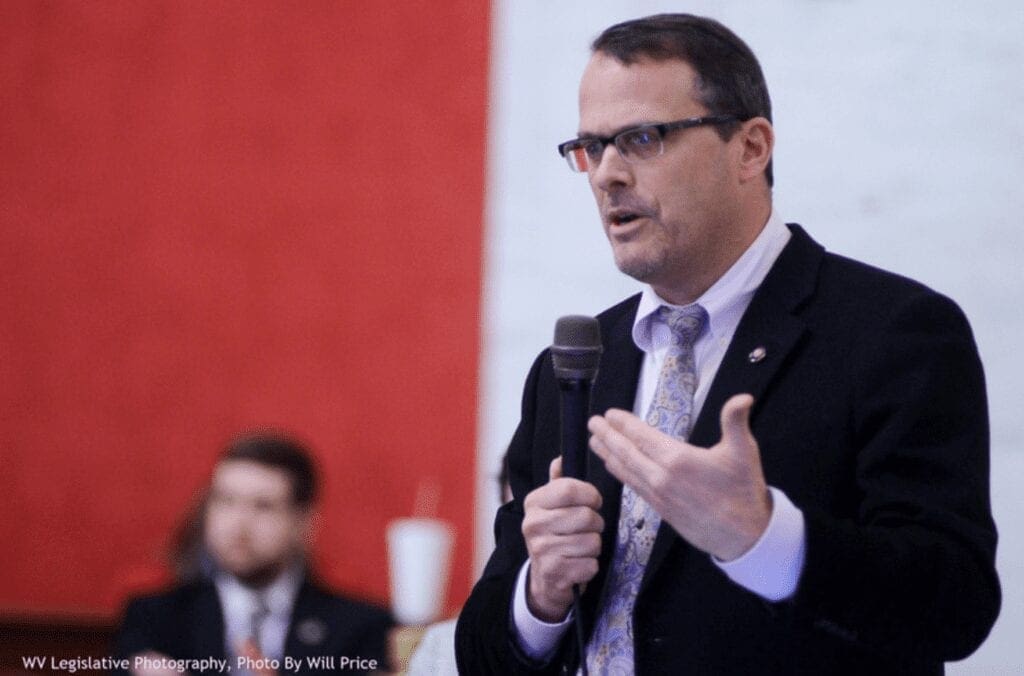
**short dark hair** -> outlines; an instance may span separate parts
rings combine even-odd
[[[711,115],[733,115],[743,121],[761,116],[771,121],[771,103],[763,73],[757,59],[747,44],[728,28],[713,19],[686,14],[662,14],[623,22],[610,27],[596,38],[591,46],[592,50],[611,56],[628,66],[643,58],[659,61],[677,59],[688,63],[697,74],[701,100]],[[723,140],[729,140],[739,127],[739,122],[715,126]],[[773,186],[773,168],[770,160],[764,173],[769,186]]]
[[[231,461],[248,461],[286,471],[291,481],[293,502],[302,509],[311,506],[317,497],[319,480],[316,466],[308,448],[292,437],[283,433],[274,431],[248,432],[235,438],[228,444],[220,458],[220,462]]]

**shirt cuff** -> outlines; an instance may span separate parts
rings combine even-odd
[[[526,597],[526,586],[530,562],[527,558],[520,571],[516,583],[512,608],[516,642],[521,650],[531,659],[545,664],[555,653],[559,643],[573,621],[573,614],[571,610],[562,622],[552,624],[543,621],[535,617],[528,608]]]
[[[735,560],[723,562],[712,556],[713,561],[734,582],[770,601],[775,602],[789,598],[795,591],[804,565],[806,542],[804,515],[781,490],[769,486],[772,499],[772,512],[767,528],[751,549]]]

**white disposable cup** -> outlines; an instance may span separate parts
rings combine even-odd
[[[389,558],[391,598],[392,611],[398,623],[406,625],[426,625],[440,618],[448,584],[450,559],[454,536],[452,528],[445,521],[425,518],[403,518],[394,520],[388,525],[386,534]]]

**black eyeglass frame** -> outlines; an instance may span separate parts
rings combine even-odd
[[[604,137],[594,136],[578,137],[559,144],[557,148],[560,155],[566,159],[573,171],[581,173],[587,170],[577,169],[568,154],[573,146],[580,147],[598,141],[601,145],[600,158],[608,144],[615,144],[620,153],[627,161],[631,161],[629,154],[620,147],[617,141],[624,135],[647,129],[656,130],[659,134],[659,139],[662,143],[658,153],[652,157],[660,156],[664,150],[663,139],[669,132],[684,129],[707,125],[715,125],[743,121],[740,117],[733,115],[715,115],[709,116],[693,117],[666,123],[650,124],[644,124],[622,130],[611,136]],[[589,161],[590,154],[586,153]]]

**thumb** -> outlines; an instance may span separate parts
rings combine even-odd
[[[754,402],[753,396],[746,394],[739,394],[732,397],[725,403],[722,409],[720,420],[722,432],[722,443],[731,446],[739,445],[748,446],[756,444],[749,426],[750,412]]]
[[[562,457],[558,456],[549,464],[549,482],[563,476],[562,467]]]

